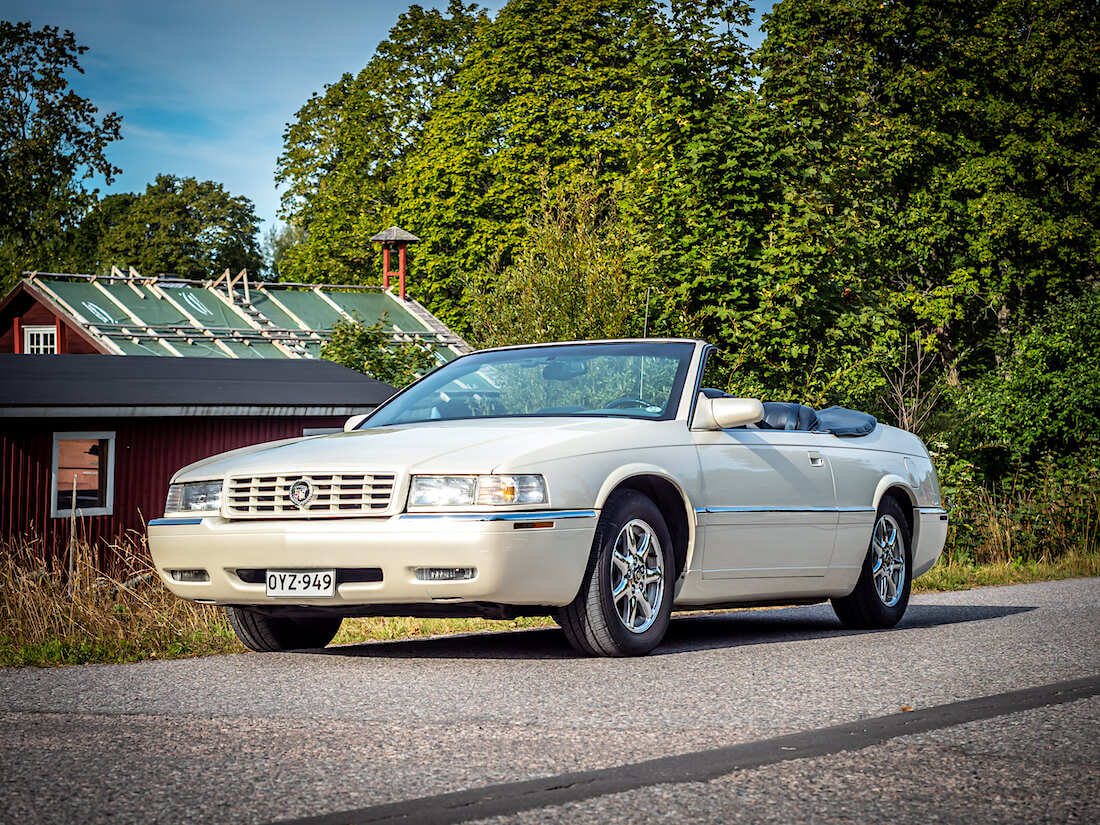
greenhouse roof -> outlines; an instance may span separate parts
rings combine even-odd
[[[172,276],[144,277],[131,268],[127,274],[115,268],[109,277],[32,272],[17,285],[89,338],[104,354],[239,358],[320,358],[320,350],[337,322],[354,320],[370,326],[383,320],[393,344],[417,340],[433,347],[441,364],[470,349],[467,344],[414,299],[403,299],[380,287],[250,282],[242,271],[235,279],[227,271],[215,280],[189,280]]]

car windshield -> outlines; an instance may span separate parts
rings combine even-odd
[[[480,418],[547,416],[616,416],[662,420],[674,418],[693,350],[691,342],[625,342],[532,347],[484,352],[460,358],[423,378],[380,408],[360,426],[364,428],[429,421]]]

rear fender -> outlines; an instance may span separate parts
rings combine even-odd
[[[908,500],[908,506],[911,508],[916,506],[916,497],[915,492],[909,483],[897,474],[889,474],[881,478],[876,488],[872,504],[877,511],[882,499],[888,491],[894,488],[899,488],[903,490]]]

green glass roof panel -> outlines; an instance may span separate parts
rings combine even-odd
[[[211,328],[251,329],[252,327],[240,316],[226,305],[210,290],[202,287],[161,285],[161,289],[169,295],[197,320],[204,325]]]
[[[327,296],[352,316],[363,319],[367,325],[377,323],[385,313],[388,325],[395,326],[404,331],[424,331],[428,328],[401,305],[401,301],[381,292],[355,291],[357,292],[326,292]]]
[[[305,358],[307,353],[309,358],[310,357],[314,359],[321,359],[321,350],[322,342],[318,341],[314,341],[305,345],[306,354],[302,354]]]
[[[225,340],[224,344],[239,358],[245,359],[250,358],[286,358],[273,344],[267,342],[251,342],[247,344],[241,341]]]
[[[172,301],[155,294],[151,288],[140,287],[145,298],[137,297],[131,288],[122,284],[112,284],[111,295],[115,296],[137,316],[154,327],[193,327],[194,325],[187,316],[174,305]],[[173,299],[177,301],[183,306],[188,306],[180,301],[178,295],[172,295]],[[168,290],[167,294],[172,294],[172,290]],[[194,314],[194,310],[186,310]]]
[[[135,341],[130,338],[112,335],[108,338],[122,350],[125,355],[170,355],[169,351],[154,341],[149,339],[139,339]]]
[[[254,289],[251,293],[251,304],[277,326],[282,328],[294,330],[300,329],[298,323],[272,300],[270,296]],[[278,300],[285,291],[281,290],[275,296]]]
[[[281,350],[272,343],[267,342],[251,343],[248,347],[253,350],[259,357],[268,358],[288,358]]]
[[[335,323],[344,318],[339,312],[311,290],[287,290],[277,291],[276,298],[291,312],[311,329],[320,330],[331,329]]]
[[[448,363],[458,357],[458,354],[453,351],[450,347],[444,346],[435,347],[437,356],[441,356],[444,363]]]
[[[125,283],[114,282],[109,284],[103,284],[113,297],[125,306],[136,316],[148,325],[157,326],[192,326],[190,320],[168,300],[155,294],[146,287],[135,284],[141,292],[141,297]]]
[[[167,338],[184,357],[230,357],[227,353],[215,344],[211,339],[204,337],[193,337],[183,338],[174,336]]]
[[[138,335],[136,342],[125,330],[153,327],[181,354],[192,357],[229,357],[225,347],[239,357],[288,357],[269,340],[244,341],[233,336],[234,331],[254,333],[255,328],[208,287],[168,282],[156,286],[138,281],[38,278],[39,282],[59,297],[62,302],[128,354],[172,355],[158,340]],[[319,358],[322,340],[308,339],[296,319],[323,334],[347,314],[373,324],[386,314],[388,325],[413,334],[430,331],[395,295],[378,291],[324,291],[324,296],[313,290],[271,288],[250,292],[253,307],[270,322],[277,337],[282,329],[304,336],[298,339],[279,340],[293,351],[300,343],[304,356]],[[442,363],[457,356],[450,348],[429,339]],[[199,331],[203,327],[215,335],[225,348]],[[193,316],[201,327],[197,328],[191,321]],[[262,326],[265,322],[252,315]],[[287,306],[285,311],[276,301]]]
[[[74,281],[48,280],[43,282],[56,294],[91,325],[106,324],[132,323],[131,319],[115,304],[89,281]]]

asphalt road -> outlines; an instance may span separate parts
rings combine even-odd
[[[556,822],[644,823],[814,822],[979,823],[1100,822],[1100,578],[917,596],[897,630],[867,633],[843,631],[826,606],[677,617],[665,644],[649,657],[627,660],[577,659],[557,629],[362,645],[308,653],[229,656],[125,665],[0,671],[0,821],[16,823],[149,823]]]

